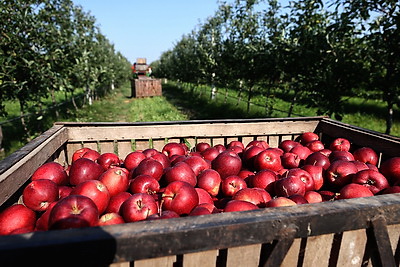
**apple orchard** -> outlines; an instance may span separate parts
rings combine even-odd
[[[393,157],[380,162],[377,154],[371,147],[354,147],[346,138],[337,138],[328,144],[324,144],[314,132],[305,132],[295,139],[281,141],[277,147],[271,147],[266,141],[255,140],[245,144],[240,141],[232,141],[226,145],[200,142],[190,149],[186,144],[173,142],[165,144],[161,151],[151,148],[131,152],[123,160],[114,153],[101,153],[85,147],[75,151],[68,166],[63,166],[56,162],[47,162],[36,169],[22,193],[19,202],[3,210],[0,214],[0,235],[7,235],[50,230],[100,226],[150,220],[165,219],[186,216],[215,216],[219,213],[311,204],[322,202],[400,192],[400,157]]]

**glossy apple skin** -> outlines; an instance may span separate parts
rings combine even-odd
[[[309,203],[307,199],[303,196],[296,194],[294,195],[292,195],[288,197],[289,199],[293,201],[298,205],[304,204],[308,204]]]
[[[72,190],[70,195],[80,195],[88,197],[94,202],[97,207],[99,215],[103,214],[107,207],[109,203],[111,197],[109,192],[107,188],[101,181],[97,180],[88,180],[90,181],[86,181],[79,184]]]
[[[301,145],[300,144],[300,143],[296,141],[292,140],[283,140],[283,141],[279,143],[278,148],[282,149],[284,152],[288,152],[295,146]]]
[[[211,147],[211,145],[209,143],[205,142],[200,142],[196,144],[195,149],[196,152],[201,152]]]
[[[212,196],[205,190],[201,188],[196,187],[195,189],[198,195],[199,199],[199,204],[207,203],[214,204]]]
[[[279,196],[284,197],[288,197],[292,195],[297,194],[304,196],[304,195],[306,191],[305,183],[297,176],[292,176],[294,175],[279,179],[274,183],[275,191],[276,195]]]
[[[354,175],[352,179],[352,183],[360,184],[368,188],[374,195],[387,188],[390,187],[389,183],[384,175],[379,172],[370,169],[366,169],[361,171],[360,171],[355,174]]]
[[[175,212],[180,215],[189,214],[193,208],[199,204],[199,198],[197,193],[194,187],[190,184],[186,182],[182,181],[174,181],[166,186],[164,191],[162,194],[162,202],[163,200],[162,208],[165,210],[171,210]]]
[[[152,176],[154,178],[158,181],[160,180],[163,174],[163,169],[164,171],[163,165],[158,161],[151,158],[147,158],[143,160],[139,163],[139,164],[135,169],[130,172],[134,172],[131,176],[130,174],[131,178],[137,177],[136,176],[144,174]]]
[[[196,176],[197,176],[203,171],[210,168],[211,167],[210,165],[203,157],[195,155],[196,156],[190,156],[186,158],[183,162],[184,162],[189,165],[192,169],[195,175]]]
[[[121,165],[122,161],[115,153],[105,152],[107,153],[103,153],[97,158],[96,162],[102,166],[104,170],[106,170],[113,167],[118,167]]]
[[[372,148],[368,147],[363,147],[356,149],[353,153],[354,159],[364,163],[368,163],[376,166],[378,162],[378,158],[379,160],[377,153]]]
[[[337,160],[331,163],[331,164],[324,174],[324,178],[327,183],[328,184],[335,187],[340,188],[350,183],[352,178],[352,175],[356,173],[358,170],[354,163],[346,160]]]
[[[121,205],[120,209],[120,213],[123,218],[125,222],[134,222],[139,221],[146,220],[149,216],[158,212],[158,205],[153,197],[145,193],[138,193],[134,194],[130,197]]]
[[[139,175],[132,179],[129,186],[129,191],[134,194],[137,193],[146,193],[150,195],[156,194],[160,189],[160,185],[158,181],[153,177],[149,175]]]
[[[97,207],[93,200],[88,197],[80,195],[71,195],[58,201],[56,205],[52,208],[49,219],[49,230],[58,229],[64,229],[97,226],[99,218],[99,215]]]
[[[329,167],[331,163],[330,162],[329,157],[325,155],[319,151],[311,153],[306,159],[305,158],[304,165],[310,165],[321,166],[325,170]]]
[[[222,179],[224,179],[229,176],[238,174],[242,168],[242,161],[240,157],[234,152],[230,151],[225,151],[221,153],[210,163],[212,164],[212,168],[217,171],[220,175]]]
[[[325,147],[323,143],[319,140],[316,140],[312,141],[306,144],[305,146],[308,148],[313,152],[321,151],[321,150],[325,149]]]
[[[220,188],[222,180],[220,174],[216,171],[212,169],[207,169],[200,173],[197,177],[197,186],[207,191],[210,195],[214,197],[218,195]]]
[[[299,166],[301,161],[300,157],[296,154],[291,152],[285,152],[281,157],[281,162],[283,167],[287,169],[300,167]]]
[[[105,172],[102,173],[98,179],[100,181],[106,186],[108,190],[111,197],[128,190],[129,186],[129,182],[128,173],[126,169],[119,167],[108,168]]]
[[[269,193],[262,189],[258,188],[243,188],[237,192],[233,195],[232,199],[239,200],[243,200],[252,203],[257,206],[260,207],[265,207],[266,203],[271,200],[271,195],[270,197]]]
[[[44,179],[38,179],[40,180],[35,180],[31,182],[24,188],[22,196],[24,204],[29,208],[35,211],[41,212],[46,210],[52,202],[58,201],[59,197],[58,185],[54,182],[50,180]]]
[[[314,180],[310,173],[303,169],[299,168],[292,168],[294,169],[289,169],[285,175],[285,177],[295,176],[300,178],[300,179],[305,185],[305,191],[310,191],[315,190],[315,185]]]
[[[76,150],[75,150],[72,156],[72,158],[71,162],[73,162],[80,158],[82,158],[85,153],[91,150],[90,148],[84,147]]]
[[[278,178],[277,175],[274,171],[268,170],[262,170],[258,172],[251,178],[250,182],[251,186],[251,187],[255,187],[264,189],[270,194],[275,196],[274,183]]]
[[[128,192],[122,192],[110,198],[110,199],[109,203],[105,211],[105,213],[120,213],[120,208],[123,202],[129,198],[132,194]]]
[[[164,171],[163,177],[164,179],[167,183],[168,184],[175,181],[182,181],[186,182],[190,184],[194,187],[197,183],[197,178],[193,170],[186,162],[182,161],[175,164],[174,166],[166,168]]]
[[[339,138],[341,137],[334,139],[329,146],[329,149],[333,151],[349,151],[351,147],[351,145],[350,141],[345,138]]]
[[[300,159],[300,160],[304,161],[312,152],[310,149],[305,146],[301,145],[300,145],[292,148],[289,152],[296,154]]]
[[[110,225],[121,224],[125,223],[125,222],[122,216],[117,213],[104,213],[99,219],[98,227],[99,226],[103,226]]]
[[[400,157],[393,157],[382,162],[382,163],[379,169],[382,174],[386,177],[391,185],[397,185],[400,181]]]
[[[130,171],[134,169],[139,165],[141,161],[145,159],[146,157],[144,153],[140,151],[134,151],[132,152],[131,152],[125,157],[124,162],[124,167]]]
[[[270,200],[266,205],[266,207],[270,207],[268,208],[275,207],[294,206],[297,205],[296,202],[286,197],[278,197]]]
[[[307,191],[304,196],[304,197],[308,202],[309,203],[318,203],[323,202],[323,198],[322,198],[321,194],[315,191]]]
[[[351,183],[346,185],[342,188],[341,189],[337,198],[338,199],[348,199],[352,198],[369,197],[374,196],[372,192],[366,187],[362,185],[353,183]]]
[[[35,227],[36,219],[36,213],[22,204],[15,204],[3,210],[0,214],[0,235],[9,235],[14,233],[20,229],[26,229],[29,231],[33,231]]]
[[[208,215],[212,214],[206,207],[198,206],[197,206],[187,215],[189,216],[193,216]]]
[[[163,147],[161,152],[170,158],[174,155],[184,155],[186,154],[186,150],[185,149],[182,145],[182,144],[174,142],[172,142],[167,144]]]
[[[85,181],[92,180],[96,180],[104,171],[103,167],[97,163],[89,159],[85,158],[80,158],[73,162],[70,168],[69,173],[69,183],[72,185],[77,185]]]
[[[254,210],[259,209],[258,206],[250,202],[242,200],[231,200],[229,201],[228,201],[224,209],[224,212],[234,212],[241,211]]]
[[[324,184],[324,179],[323,174],[324,170],[322,166],[312,165],[303,165],[301,168],[309,173],[312,177],[314,181],[314,190],[320,190]]]
[[[243,151],[242,156],[243,165],[252,170],[254,169],[254,160],[257,155],[261,152],[267,149],[261,146],[254,146],[256,145],[248,147]]]
[[[254,159],[254,166],[256,171],[267,169],[274,171],[278,171],[283,168],[282,164],[281,163],[281,157],[280,153],[276,150],[272,148],[269,148],[259,153]]]
[[[180,215],[173,211],[169,210],[162,210],[160,214],[158,213],[153,214],[148,216],[147,219],[148,220],[157,220],[162,219],[179,218],[180,216]]]
[[[303,132],[298,138],[299,143],[303,145],[305,145],[313,141],[319,140],[319,135],[313,132]]]
[[[210,161],[210,162],[214,160],[220,153],[220,151],[215,147],[211,147],[201,152],[201,154],[204,158],[205,159]]]
[[[47,162],[36,169],[31,178],[32,181],[42,179],[46,179],[50,180],[54,182],[58,185],[67,185],[68,181],[68,176],[66,171],[64,167],[60,164],[56,162]]]
[[[244,179],[243,179],[236,175],[231,175],[222,180],[221,185],[221,190],[224,196],[231,197],[237,192],[242,189],[245,188],[247,188],[247,184]]]

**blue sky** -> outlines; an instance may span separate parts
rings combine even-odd
[[[132,63],[136,61],[136,58],[145,57],[148,63],[158,59],[162,53],[172,48],[176,42],[180,40],[183,35],[189,33],[209,16],[213,16],[218,7],[217,0],[153,0],[149,1],[145,0],[117,0],[113,1],[107,0],[73,0],[74,4],[82,6],[84,10],[94,16],[101,31],[115,47],[117,51],[119,51]]]

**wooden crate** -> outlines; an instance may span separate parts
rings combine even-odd
[[[371,197],[278,208],[271,208],[249,211],[130,223],[119,225],[32,233],[0,237],[0,252],[1,266],[39,265],[66,266],[257,266],[394,266],[399,264],[400,210],[400,194],[392,194]],[[254,139],[265,140],[275,147],[282,140],[297,138],[302,132],[313,131],[319,134],[323,142],[329,142],[338,136],[348,138],[354,146],[370,146],[378,152],[381,159],[400,155],[400,139],[363,129],[321,117],[303,118],[193,121],[141,123],[58,123],[42,135],[0,163],[0,204],[4,208],[17,201],[22,189],[36,168],[48,161],[56,161],[62,164],[69,164],[73,151],[83,146],[91,147],[101,152],[117,152],[122,159],[134,148],[141,149],[152,147],[161,149],[166,142],[183,141],[192,146],[201,141],[226,144],[232,140],[240,140],[246,143]]]
[[[139,76],[139,78],[137,79],[132,80],[132,97],[138,98],[143,97],[157,96],[161,96],[162,94],[162,89],[161,80],[159,79],[155,79],[145,76]]]

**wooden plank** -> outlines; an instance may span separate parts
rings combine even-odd
[[[269,136],[268,141],[268,145],[269,143],[270,147],[278,147],[278,146],[280,142],[279,136]]]
[[[396,266],[390,241],[387,229],[385,217],[379,216],[371,221],[372,227],[374,234],[377,250],[379,252],[379,256],[380,262],[382,266]]]
[[[301,238],[295,238],[293,242],[284,259],[281,265],[281,267],[287,267],[298,266],[299,252],[300,252]]]
[[[240,212],[222,213],[217,215],[175,218],[166,220],[147,221],[115,225],[108,227],[93,227],[82,229],[73,229],[58,231],[36,232],[23,235],[5,236],[0,236],[0,256],[2,263],[18,265],[37,262],[45,264],[60,258],[67,249],[71,253],[76,253],[87,261],[106,259],[115,259],[115,261],[129,261],[171,255],[177,255],[199,251],[218,249],[256,244],[265,244],[282,238],[281,232],[290,225],[294,225],[298,230],[295,237],[298,238],[361,229],[365,237],[365,230],[369,225],[369,221],[379,213],[391,224],[400,224],[400,198],[398,194],[388,194],[373,197],[343,200],[327,203],[326,202],[313,205],[301,205],[289,207],[270,208]],[[46,260],[42,258],[40,252],[45,248],[47,252]],[[353,246],[363,245],[354,242]],[[23,254],[25,257],[16,257]]]
[[[363,258],[366,246],[367,238],[366,231],[364,228],[359,230],[349,231],[343,232],[338,259],[337,266],[361,266]]]
[[[114,149],[115,144],[114,141],[109,141],[105,142],[101,142],[99,143],[100,151],[99,151],[101,154],[106,153],[115,153],[115,147]]]
[[[165,146],[165,140],[163,139],[156,139],[158,140],[153,140],[153,148],[154,148],[161,152],[163,147]]]
[[[123,141],[118,141],[117,147],[118,151],[118,155],[121,159],[125,159],[128,154],[132,152],[132,145],[130,140],[125,140]]]
[[[153,138],[157,139],[177,137],[214,137],[222,137],[231,134],[234,136],[269,135],[276,134],[301,133],[305,131],[313,131],[316,127],[316,121],[296,121],[286,122],[262,123],[256,123],[206,124],[201,126],[193,124],[182,124],[173,125],[131,126],[109,127],[104,126],[92,127],[74,127],[69,128],[69,140],[74,141],[113,140],[140,139]]]
[[[135,150],[144,150],[150,148],[150,144],[149,140],[135,140]]]
[[[47,132],[34,142],[29,145],[24,147],[11,157],[0,162],[0,206],[4,203],[16,192],[20,189],[31,176],[35,170],[49,159],[67,140],[67,132],[65,128],[60,128],[58,126]],[[18,157],[23,154],[22,158]],[[18,161],[14,161],[17,157]]]
[[[264,266],[266,267],[270,267],[279,266],[283,265],[285,259],[288,253],[289,253],[289,254],[288,261],[292,261],[292,257],[298,258],[298,252],[296,255],[297,244],[294,249],[290,254],[289,252],[294,242],[296,233],[296,230],[292,228],[285,228],[280,231],[279,238],[276,242],[277,242]]]
[[[329,262],[330,252],[331,251],[334,234],[328,234],[324,235],[314,236],[307,238],[307,242],[303,262],[303,266],[329,266]]]
[[[209,250],[207,251],[198,252],[185,254],[183,256],[183,267],[212,267],[216,266],[216,262],[219,250]]]
[[[130,267],[130,262],[122,262],[118,263],[114,263],[109,265],[109,267]]]
[[[134,267],[173,267],[173,265],[176,260],[176,256],[168,256],[164,257],[154,258],[149,259],[139,260],[134,262]]]
[[[389,225],[387,226],[390,240],[391,245],[393,254],[395,254],[397,249],[399,245],[400,235],[400,225],[398,224],[396,225]]]
[[[261,244],[256,244],[252,245],[249,245],[245,246],[228,248],[226,266],[229,267],[241,266],[252,267],[250,266],[259,267],[260,257]]]

